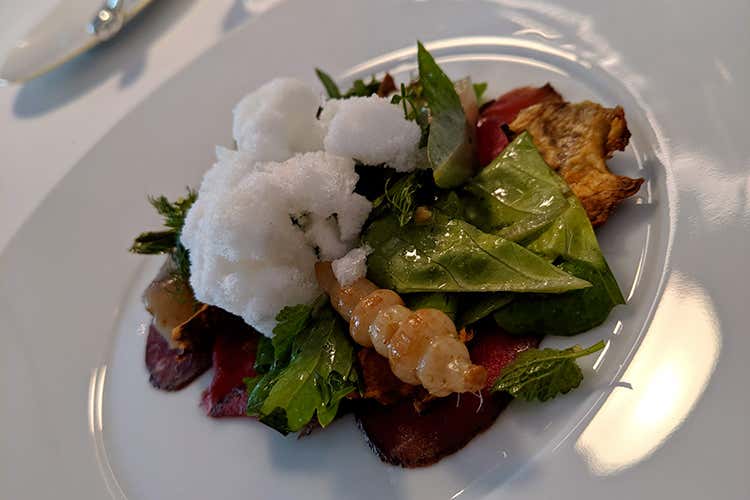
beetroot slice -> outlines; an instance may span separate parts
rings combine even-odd
[[[176,391],[183,388],[210,368],[212,363],[210,346],[200,347],[188,352],[183,352],[178,349],[171,349],[168,342],[156,329],[152,323],[149,328],[145,352],[145,362],[150,375],[150,382],[157,389],[168,391]]]
[[[405,467],[418,467],[433,464],[442,458],[459,450],[478,434],[490,426],[512,398],[506,394],[491,393],[485,388],[482,392],[482,400],[474,394],[453,395],[433,402],[423,414],[418,414],[411,400],[404,400],[392,406],[383,406],[371,400],[364,401],[356,410],[356,418],[370,445],[384,462]],[[538,338],[514,337],[499,331],[479,333],[470,347],[472,361],[488,369],[488,388],[505,366],[512,361],[519,352],[538,345]]]
[[[214,376],[209,387],[204,393],[202,405],[210,417],[237,417],[246,415],[247,397],[243,378],[256,376],[254,365],[259,338],[259,334],[249,327],[241,331],[223,332],[217,336],[214,346],[213,354]]]

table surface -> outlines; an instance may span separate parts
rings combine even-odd
[[[24,85],[9,85],[0,89],[0,252],[45,196],[55,185],[101,137],[139,102],[162,83],[234,29],[276,4],[280,0],[212,0],[208,2],[193,0],[157,0],[115,38],[52,72]],[[0,4],[0,61],[4,59],[5,50],[54,4],[56,0],[10,0]]]

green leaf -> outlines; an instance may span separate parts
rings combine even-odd
[[[603,340],[586,349],[576,346],[564,350],[550,349],[531,349],[521,352],[515,360],[503,369],[499,377],[493,384],[492,391],[506,392],[514,397],[530,401],[534,400],[545,401],[553,398],[560,394],[564,394],[579,386],[584,376],[575,359],[592,354],[599,351],[606,346]]]
[[[411,293],[402,295],[403,300],[408,308],[413,310],[430,308],[439,310],[445,313],[451,320],[455,321],[458,309],[459,301],[459,294],[452,293],[432,292],[424,293]]]
[[[581,261],[564,262],[559,266],[562,270],[590,283],[591,287],[556,295],[544,294],[533,294],[519,295],[511,302],[494,313],[494,318],[497,324],[509,333],[517,335],[556,335],[569,336],[584,332],[604,322],[614,306],[624,302],[613,276],[608,267],[601,271],[590,263]]]
[[[367,97],[376,94],[382,82],[373,76],[368,83],[361,79],[354,80],[351,88],[342,94],[334,80],[330,75],[316,67],[315,72],[325,89],[330,99],[345,99],[353,97]]]
[[[248,414],[259,417],[260,421],[284,434],[299,431],[315,417],[322,426],[328,425],[336,416],[340,402],[346,395],[357,389],[357,375],[354,363],[354,348],[346,327],[329,304],[325,303],[312,306],[297,306],[285,308],[278,316],[274,340],[280,334],[283,338],[273,344],[276,359],[270,371],[246,382],[248,393]]]
[[[469,195],[464,197],[467,220],[487,232],[497,233],[506,238],[515,241],[521,241],[545,229],[568,207],[567,194],[571,192],[564,181],[547,166],[533,143],[529,134],[525,132],[517,137],[493,162],[482,170],[463,190]]]
[[[448,219],[437,213],[425,224],[409,224],[401,228],[396,217],[390,215],[371,222],[362,239],[374,250],[368,259],[368,277],[381,287],[395,290],[401,293],[416,292],[452,292],[487,291],[536,292],[558,293],[590,286],[587,282],[570,275],[517,244],[498,236],[484,233],[462,220]]]
[[[274,351],[274,358],[276,362],[285,362],[289,356],[291,351],[293,341],[303,330],[310,319],[312,312],[312,306],[304,304],[299,305],[284,307],[278,314],[276,318],[277,324],[273,329],[273,334],[272,343]]]
[[[526,245],[530,250],[552,261],[559,259],[584,261],[603,271],[607,269],[607,264],[601,251],[592,226],[584,209],[577,198],[571,195],[568,199],[568,206],[549,226],[545,231]],[[623,301],[621,293],[615,282],[614,295]]]
[[[136,237],[133,244],[130,249],[131,252],[139,254],[161,254],[171,252],[177,244],[175,231],[170,229],[166,231],[150,232],[142,233]]]
[[[258,373],[264,374],[270,371],[275,361],[274,348],[272,341],[268,337],[262,336],[259,342],[256,353],[256,359],[254,363],[254,370]]]
[[[490,315],[513,300],[514,294],[499,292],[497,293],[468,293],[459,295],[459,311],[457,321],[457,326],[462,327],[472,324]]]
[[[442,188],[452,188],[460,185],[473,175],[475,170],[475,160],[470,127],[467,123],[459,97],[456,92],[453,83],[442,70],[431,55],[419,41],[418,44],[418,62],[420,82],[423,89],[423,95],[429,107],[431,118],[427,147],[427,155],[432,168],[436,184]]]
[[[515,333],[540,333],[570,335],[584,331],[603,322],[615,305],[624,303],[624,299],[602,253],[586,213],[579,201],[561,178],[547,166],[538,152],[529,134],[523,132],[463,190],[466,218],[485,230],[524,244],[526,248],[551,262],[563,261],[561,268],[593,284],[593,288],[556,296],[524,296],[497,312],[494,318]]]
[[[180,236],[187,213],[197,199],[197,192],[188,187],[186,196],[171,202],[164,196],[148,197],[149,202],[164,219],[164,225],[169,229],[161,231],[142,233],[136,237],[129,251],[140,254],[169,254],[172,259],[176,272],[185,282],[189,282],[189,272],[190,264],[188,251],[180,242]]]
[[[315,70],[316,74],[321,82],[327,93],[330,99],[337,99],[341,98],[341,94],[339,89],[334,80],[326,73],[317,67]]]
[[[401,178],[390,187],[388,181],[386,181],[385,191],[383,195],[384,200],[388,203],[398,218],[400,226],[403,226],[412,220],[416,206],[415,199],[417,192],[420,186],[417,175],[415,172]]]
[[[352,97],[368,97],[376,94],[382,82],[373,76],[367,84],[363,80],[359,79],[354,81],[351,88],[341,97],[345,99]]]
[[[477,83],[474,83],[473,86],[477,102],[481,103],[484,94],[488,86],[487,82],[481,82]]]

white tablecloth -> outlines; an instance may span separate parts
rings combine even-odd
[[[231,31],[274,4],[278,0],[157,0],[116,38],[58,69],[23,86],[13,85],[0,89],[0,252],[49,191],[104,134],[140,101],[163,82]],[[22,36],[27,24],[55,0],[13,0],[0,5],[0,45],[7,45],[13,36]]]

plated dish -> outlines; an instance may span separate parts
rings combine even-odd
[[[429,465],[456,451],[492,424],[512,397],[544,402],[578,387],[584,375],[575,360],[602,350],[606,342],[557,349],[537,349],[544,335],[575,336],[601,324],[625,300],[592,229],[605,223],[620,202],[636,193],[644,181],[612,173],[605,162],[627,146],[630,135],[623,107],[607,108],[593,102],[568,103],[551,85],[513,88],[495,99],[484,99],[485,82],[451,81],[424,46],[418,43],[416,76],[397,84],[389,73],[357,81],[343,93],[329,75],[316,69],[328,98],[296,79],[275,78],[243,98],[234,109],[233,135],[237,149],[217,148],[217,162],[207,171],[199,188],[174,201],[158,195],[149,200],[164,220],[165,229],[139,234],[131,249],[135,253],[168,255],[165,265],[144,293],[144,304],[153,317],[146,341],[146,363],[153,387],[168,391],[180,390],[212,366],[215,374],[200,403],[210,417],[249,416],[283,434],[321,431],[343,413],[353,412],[370,445],[385,462],[408,467]]]

